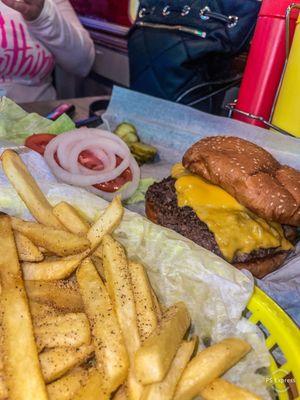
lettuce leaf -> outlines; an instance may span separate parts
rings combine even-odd
[[[135,204],[141,202],[143,202],[145,199],[145,195],[148,189],[155,181],[153,178],[147,178],[143,179],[140,179],[139,185],[137,189],[133,195],[126,201],[126,204],[129,205]]]
[[[64,114],[55,121],[51,121],[35,113],[28,113],[10,99],[6,97],[2,97],[0,100],[0,139],[13,141],[13,142],[22,144],[27,137],[35,133],[46,133],[59,134],[71,130],[75,128],[75,124],[68,116]]]

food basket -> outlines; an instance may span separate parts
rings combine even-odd
[[[299,329],[296,325],[278,305],[260,289],[256,287],[253,295],[246,309],[245,316],[262,330],[266,338],[266,344],[271,356],[271,376],[266,378],[275,389],[276,395],[279,400],[300,400],[300,338]]]

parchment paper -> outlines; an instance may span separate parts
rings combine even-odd
[[[241,316],[253,292],[253,280],[250,276],[245,275],[212,253],[204,249],[173,231],[161,227],[152,223],[140,215],[127,210],[120,226],[115,233],[116,238],[125,246],[129,257],[142,262],[147,269],[152,284],[159,298],[164,304],[169,305],[180,300],[185,301],[191,314],[193,323],[193,333],[200,336],[200,349],[207,338],[213,343],[227,337],[240,337],[246,339],[251,345],[253,349],[248,355],[225,375],[227,379],[256,393],[266,400],[271,398],[266,386],[265,377],[260,372],[269,366],[269,355],[265,345],[263,334],[257,327]],[[20,154],[23,160],[53,206],[61,201],[67,201],[86,215],[89,220],[95,220],[107,205],[106,201],[83,189],[57,182],[40,155],[23,147],[14,147]],[[29,220],[33,218],[7,179],[0,167],[0,211]],[[0,143],[0,156],[4,146]]]
[[[148,96],[115,86],[109,107],[103,118],[107,127],[113,130],[119,122],[128,121],[135,125],[142,140],[155,146],[159,149],[159,159],[156,163],[142,168],[142,174],[146,177],[151,176],[158,180],[169,175],[171,165],[181,160],[184,153],[193,143],[206,136],[225,135],[238,136],[256,143],[272,153],[278,161],[300,170],[300,139],[288,137],[227,118],[213,116],[188,107]],[[289,259],[281,269],[269,275],[262,280],[257,281],[258,285],[274,299],[300,324],[300,244],[294,256]],[[144,213],[144,204],[139,204],[131,207],[134,211]]]

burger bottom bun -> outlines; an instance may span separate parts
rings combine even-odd
[[[236,268],[240,270],[245,269],[251,272],[254,277],[261,279],[272,272],[273,272],[280,268],[289,254],[288,252],[280,252],[282,253],[277,253],[271,256],[249,262],[243,263],[239,263],[233,264]]]

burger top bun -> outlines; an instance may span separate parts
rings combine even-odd
[[[221,187],[234,197],[243,205],[253,212],[265,219],[289,225],[300,226],[300,171],[280,164],[273,156],[262,148],[248,141],[235,137],[216,136],[202,139],[191,147],[185,154],[183,158],[183,165],[191,172],[196,174]]]

